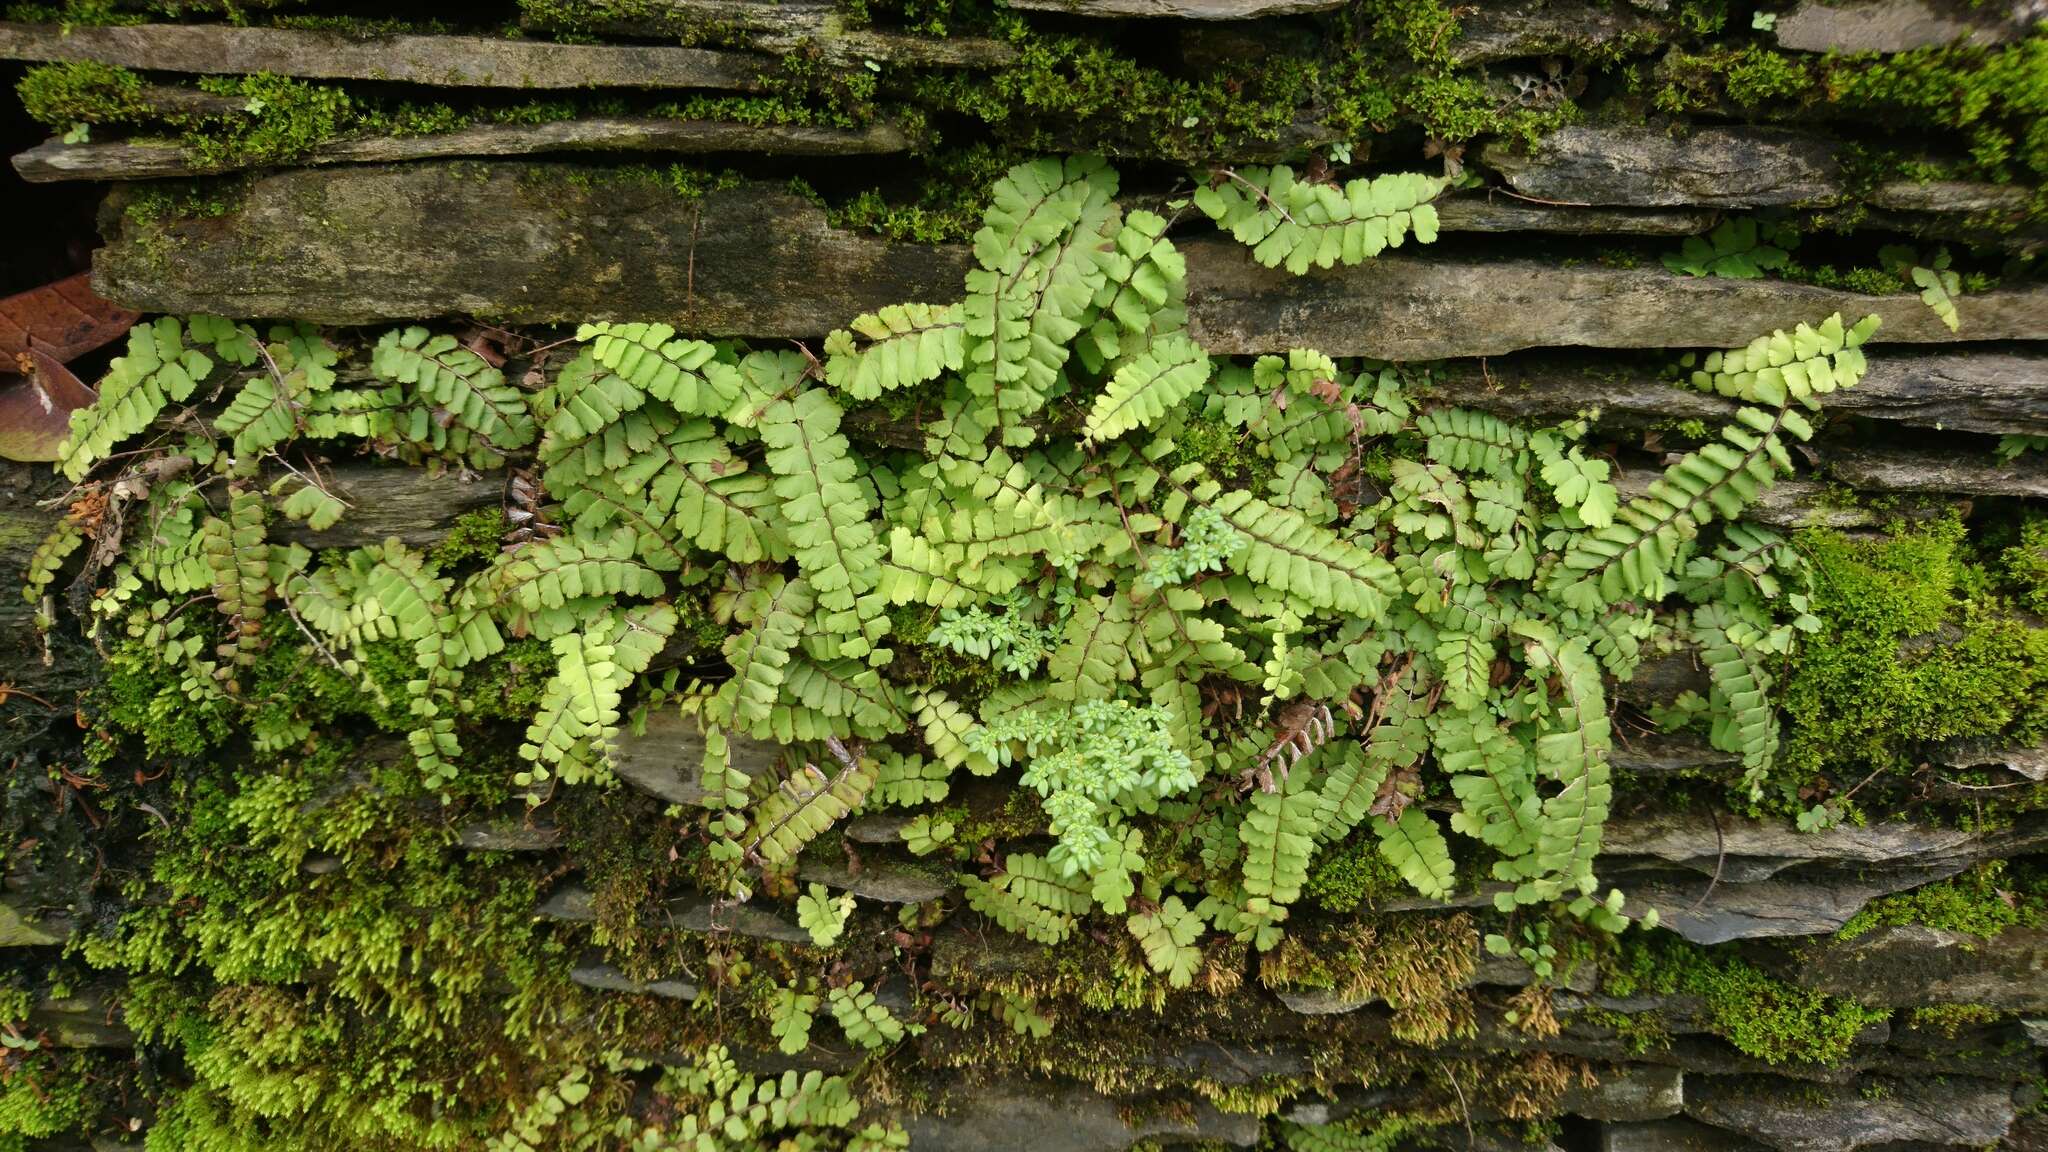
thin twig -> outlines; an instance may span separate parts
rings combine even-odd
[[[1461,1087],[1454,1074],[1439,1058],[1436,1063],[1452,1086],[1459,1102],[1465,1130],[1468,1140],[1468,1146],[1476,1145],[1476,1137],[1473,1130],[1469,1107]]]
[[[1259,201],[1268,206],[1290,224],[1300,226],[1285,209],[1272,199],[1268,193],[1262,188],[1228,168],[1215,169],[1215,171],[1250,189],[1256,194]]]
[[[1991,791],[2023,786],[2037,782],[2031,780],[2023,779],[2001,784],[1985,785],[1975,785],[1963,783],[1944,774],[1938,774],[1939,779],[1955,788],[1971,791]]]
[[[314,634],[296,612],[288,596],[280,585],[277,591],[289,617],[318,652],[338,671],[347,676],[347,670]]]
[[[1717,838],[1717,863],[1708,887],[1701,896],[1687,911],[1689,915],[1696,914],[1702,910],[1716,888],[1722,876],[1726,857],[1724,833],[1720,822],[1718,809],[1711,814]]]
[[[1587,208],[1594,207],[1590,203],[1545,199],[1518,193],[1506,188],[1489,188],[1488,193],[1497,192],[1523,201],[1550,206]]]

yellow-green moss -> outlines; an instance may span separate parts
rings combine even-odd
[[[2048,875],[2036,867],[2017,871],[2005,860],[1982,863],[1950,879],[1877,899],[1864,906],[1836,935],[1837,940],[1851,940],[1883,926],[1918,925],[1990,938],[2014,926],[2038,926],[2048,919]]]
[[[1355,835],[1340,843],[1317,855],[1303,892],[1326,911],[1349,913],[1385,898],[1410,894],[1412,890],[1380,851],[1374,838],[1369,835]]]
[[[1780,703],[1789,725],[1777,780],[1784,790],[1803,787],[1819,772],[1862,775],[1881,765],[1905,765],[1919,743],[1974,736],[2033,737],[2048,725],[2048,629],[2011,614],[1992,575],[1969,554],[1965,525],[1953,517],[1878,540],[1854,539],[1822,530],[1801,534],[1797,544],[1814,566],[1813,609],[1823,628],[1804,642],[1782,683]]]
[[[1646,937],[1635,934],[1623,937],[1613,961],[1602,970],[1602,991],[1619,997],[1689,993],[1705,1000],[1711,1029],[1741,1051],[1771,1064],[1835,1062],[1847,1054],[1855,1037],[1868,1027],[1889,1018],[1889,1010],[1868,1008],[1854,1001],[1794,985],[1734,955],[1700,948],[1663,933]]]
[[[130,70],[92,61],[77,61],[34,66],[26,71],[15,90],[27,115],[49,128],[61,130],[76,124],[115,124],[133,122],[148,115],[150,108],[142,93],[142,77]]]

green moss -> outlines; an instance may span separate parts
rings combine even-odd
[[[1412,890],[1379,850],[1371,836],[1355,835],[1317,857],[1303,892],[1326,911],[1350,913],[1383,899],[1408,893]]]
[[[1170,432],[1175,448],[1161,460],[1162,468],[1169,471],[1193,463],[1201,464],[1214,476],[1237,487],[1261,490],[1274,473],[1274,461],[1260,455],[1250,436],[1221,419],[1207,416],[1187,415]]]
[[[2008,861],[2000,860],[1983,863],[1947,880],[1872,900],[1835,935],[1838,940],[1851,940],[1883,926],[1917,925],[1964,933],[1987,939],[2015,926],[2038,926],[2048,919],[2048,889],[2036,874],[2026,877],[2027,885],[2009,873]]]
[[[1724,98],[1745,109],[1789,119],[1817,105],[1847,115],[1881,121],[1893,130],[1912,129],[1956,135],[1968,145],[1973,174],[2004,180],[2023,173],[2048,176],[2048,38],[2036,36],[2000,47],[1960,44],[1886,55],[1868,53],[1820,57],[1779,52],[1757,45],[1672,50],[1657,67],[1663,85],[1653,96],[1654,107],[1672,114],[1711,110]]]
[[[1895,271],[1873,267],[1851,267],[1839,270],[1829,263],[1808,267],[1792,261],[1778,273],[1786,279],[1828,289],[1874,295],[1891,295],[1911,291],[1906,280]]]
[[[1021,158],[1018,154],[984,143],[961,150],[934,155],[928,162],[933,174],[918,181],[916,193],[906,200],[891,198],[879,189],[866,189],[830,209],[828,219],[834,226],[877,233],[895,239],[928,244],[965,241],[981,226],[989,188]]]
[[[1952,1039],[1965,1029],[1996,1023],[2003,1015],[1999,1010],[1985,1005],[1969,1004],[1945,1004],[1912,1008],[1909,1018],[1913,1028],[1940,1032],[1943,1036]]]
[[[469,564],[487,564],[497,555],[509,526],[502,509],[486,508],[467,513],[457,518],[442,537],[427,553],[430,560],[443,572]]]
[[[1833,1062],[1846,1055],[1856,1035],[1889,1016],[1888,1010],[1867,1008],[1853,1001],[1793,985],[1735,956],[1706,950],[1663,934],[1624,937],[1614,962],[1602,970],[1602,990],[1616,996],[1691,994],[1705,999],[1711,1029],[1743,1052],[1772,1064]]]
[[[2038,615],[2048,616],[2048,514],[2031,513],[2020,528],[2017,541],[2001,551],[2000,558],[2005,578],[2014,589],[2015,600],[2028,610]]]
[[[33,1052],[10,1057],[0,1080],[0,1152],[24,1152],[33,1141],[85,1136],[94,1120],[111,1101],[106,1096],[105,1072],[94,1058],[83,1052]]]
[[[142,93],[143,79],[130,70],[90,61],[79,61],[34,66],[26,71],[15,90],[27,115],[53,130],[65,130],[76,124],[128,124],[146,118],[151,108]]]
[[[1964,524],[1952,518],[1877,540],[1856,540],[1823,530],[1803,533],[1798,545],[1814,565],[1814,610],[1823,627],[1803,644],[1783,682],[1781,706],[1789,721],[1779,776],[1783,788],[1801,788],[1820,772],[1853,773],[1856,779],[1883,765],[1905,765],[1918,743],[1979,735],[2031,739],[2048,725],[2048,630],[2013,615],[1990,585],[1990,574],[1970,555]]]
[[[179,774],[168,806],[177,817],[124,916],[84,939],[83,957],[128,978],[127,1022],[147,1041],[174,1050],[189,1077],[150,1139],[179,1147],[236,1147],[235,1138],[263,1147],[476,1148],[491,1121],[545,1067],[518,1043],[563,993],[561,953],[532,919],[536,887],[530,864],[504,856],[471,856],[456,846],[452,825],[422,818],[404,768],[353,776],[360,752],[331,740],[337,751],[250,776],[215,768]],[[312,877],[302,867],[316,855],[332,863]],[[266,1144],[264,1134],[281,1122],[289,1132]]]

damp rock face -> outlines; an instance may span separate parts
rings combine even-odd
[[[528,0],[498,33],[160,11],[142,24],[0,23],[0,60],[134,69],[137,101],[175,119],[57,128],[12,158],[17,176],[104,197],[93,285],[131,310],[339,326],[338,379],[364,384],[383,331],[420,322],[482,348],[507,328],[560,348],[585,320],[660,321],[680,333],[823,357],[823,337],[893,303],[953,303],[973,266],[980,191],[957,186],[978,155],[1100,149],[1122,173],[1121,202],[1160,213],[1187,268],[1186,332],[1210,354],[1241,360],[1304,349],[1400,366],[1418,409],[1486,413],[1530,426],[1587,420],[1586,450],[1631,500],[1742,405],[1680,382],[1702,353],[1836,314],[1881,317],[1861,383],[1828,396],[1817,434],[1743,516],[1788,537],[1819,527],[1874,541],[1906,524],[2001,524],[1995,566],[2025,567],[2016,524],[2048,513],[2048,229],[2020,84],[1982,84],[1981,59],[2038,59],[2039,1],[1793,0],[1732,9],[1728,28],[1700,32],[1709,6],[1652,0],[1513,0],[1393,7],[1326,0],[1010,0],[995,25],[817,0]],[[429,798],[407,817],[450,865],[515,879],[509,919],[531,931],[545,968],[452,974],[499,997],[562,993],[541,1028],[550,1045],[620,1020],[659,1022],[636,1093],[712,1039],[763,1077],[873,1072],[913,1148],[1104,1152],[1135,1148],[1444,1148],[1478,1152],[1917,1152],[2048,1148],[2039,1092],[2048,1045],[2048,936],[2022,889],[2048,860],[2048,764],[2036,734],[1916,742],[1857,817],[1801,832],[1783,801],[1745,801],[1743,754],[1704,725],[1655,731],[1650,718],[1715,690],[1703,649],[1648,641],[1633,679],[1607,682],[1617,746],[1598,879],[1662,926],[1593,944],[1579,921],[1520,908],[1477,841],[1460,840],[1458,886],[1441,902],[1378,874],[1373,836],[1315,846],[1317,866],[1271,951],[1211,925],[1184,991],[1149,976],[1142,919],[1196,895],[1139,877],[1123,914],[1091,914],[1058,946],[1004,930],[986,913],[1016,851],[1046,852],[1052,829],[1013,763],[921,804],[869,803],[774,864],[742,852],[735,886],[709,850],[705,713],[630,696],[600,779],[502,794],[451,815]],[[43,603],[0,592],[0,682],[55,701],[40,711],[0,690],[0,763],[22,752],[0,810],[10,840],[0,904],[0,993],[21,987],[19,1032],[60,1056],[182,1075],[118,979],[78,979],[77,942],[156,906],[145,853],[189,831],[145,764],[109,763],[153,808],[120,807],[51,769],[54,732],[73,749],[106,674],[91,637],[36,627]],[[1353,265],[1272,268],[1186,203],[1191,189],[1278,162],[1311,181],[1399,171],[1462,176],[1433,203],[1437,232]],[[396,542],[425,551],[494,512],[542,535],[574,517],[551,495],[528,508],[532,448],[496,466],[431,469],[341,452],[319,474],[349,513],[329,528],[271,513],[267,542],[317,555]],[[277,150],[220,146],[263,112],[197,78],[261,73],[374,100],[446,103],[466,114],[416,131],[342,129]],[[662,574],[686,624],[649,666],[679,693],[730,674],[722,627],[767,564],[722,560]],[[0,462],[0,569],[17,574],[75,494],[45,469]],[[785,742],[727,733],[731,787],[801,805],[826,752],[807,730]],[[1804,229],[1793,265],[1750,276],[1682,272],[1681,246],[1755,219]],[[946,415],[914,387],[849,413],[839,430],[864,450],[919,453]],[[1993,875],[2016,910],[2001,932],[1896,920],[1900,901]],[[1847,107],[1818,93],[1936,54],[1955,107],[1902,85],[1895,105]],[[409,754],[384,732],[302,812],[349,808]],[[318,844],[281,867],[296,899],[351,877],[346,845]],[[204,991],[236,1006],[326,987],[332,964]],[[1058,395],[1024,447],[1099,465]],[[938,606],[887,604],[897,660],[945,660],[923,632]],[[1258,730],[1271,715],[1255,685],[1202,684],[1204,707]],[[907,1030],[873,1049],[851,1039],[853,983]],[[1967,280],[1951,325],[1920,297],[1941,252]],[[807,1042],[783,1046],[784,986],[817,1000]],[[1549,973],[1481,943],[1493,931],[1557,948]],[[984,690],[980,657],[947,662],[968,724]],[[851,944],[820,951],[813,932],[845,898]],[[1196,858],[1234,868],[1240,833],[1207,831]],[[849,756],[932,749],[916,735],[850,743]],[[1316,480],[1322,468],[1247,456],[1247,470]],[[1430,1126],[1398,1137],[1360,1134],[1421,1108]],[[1166,547],[1179,529],[1128,526],[1136,548]],[[1756,94],[1797,72],[1813,99]],[[1457,798],[1431,785],[1416,801],[1441,818]],[[1372,681],[1329,705],[1375,708]],[[1181,102],[1224,91],[1233,116]],[[90,830],[58,843],[49,812]],[[1626,87],[1627,111],[1586,103]],[[269,460],[251,484],[291,483]]]

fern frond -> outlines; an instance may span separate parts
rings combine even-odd
[[[825,341],[827,383],[857,400],[875,400],[885,392],[925,383],[962,367],[965,341],[965,322],[961,305],[940,306],[913,303],[885,307],[876,313],[859,315],[848,328],[832,332]]]
[[[1573,536],[1559,575],[1576,574],[1585,587],[1580,592],[1564,591],[1568,602],[1583,609],[1641,596],[1650,600],[1662,599],[1681,545],[1695,537],[1702,526],[1716,519],[1733,519],[1782,473],[1790,473],[1794,466],[1781,438],[1786,432],[1803,440],[1811,436],[1811,426],[1793,410],[1781,407],[1774,413],[1744,407],[1737,412],[1737,422],[1722,429],[1722,439],[1681,458],[1645,491],[1620,509],[1611,525]]]
[[[781,514],[799,569],[809,581],[822,614],[816,625],[822,630],[848,637],[846,656],[862,657],[887,630],[888,621],[868,595],[879,582],[882,550],[870,518],[871,503],[857,480],[859,469],[839,428],[842,413],[827,392],[813,389],[770,405],[759,424],[768,466],[777,476],[772,488],[782,501]]]
[[[746,856],[775,867],[794,859],[804,846],[860,805],[876,779],[872,761],[855,760],[835,745],[836,773],[830,777],[808,762],[779,783],[754,809],[753,837],[745,849]]]
[[[1688,380],[1693,387],[1739,400],[1744,403],[1776,407],[1795,401],[1817,410],[1821,395],[1857,384],[1868,368],[1860,346],[1878,329],[1882,318],[1872,313],[1845,331],[1840,313],[1834,313],[1816,329],[1801,322],[1790,335],[1780,329],[1741,348],[1711,353]]]
[[[741,386],[738,370],[719,359],[717,347],[700,340],[675,338],[675,329],[662,323],[599,323],[580,325],[576,338],[588,343],[596,364],[648,397],[665,402],[679,412],[707,416],[724,414],[739,397]]]
[[[1178,896],[1167,896],[1153,912],[1132,915],[1127,921],[1128,930],[1138,940],[1153,971],[1165,977],[1172,988],[1189,987],[1202,959],[1201,950],[1196,944],[1204,927],[1201,917],[1185,906]]]
[[[143,431],[169,403],[180,403],[190,398],[198,383],[213,371],[213,361],[196,349],[186,347],[178,320],[166,317],[129,329],[126,355],[113,359],[92,404],[71,413],[69,433],[59,446],[59,468],[68,480],[79,481],[120,442]]]
[[[720,692],[730,697],[733,716],[748,725],[765,722],[781,695],[785,672],[815,601],[804,579],[787,580],[774,574],[739,597],[734,616],[748,627],[726,639],[722,650],[733,673]]]
[[[1711,740],[1716,748],[1742,756],[1745,784],[1756,794],[1773,763],[1779,746],[1779,725],[1770,698],[1771,677],[1745,643],[1757,641],[1756,630],[1725,602],[1711,602],[1692,610],[1688,628],[1700,646],[1700,659],[1706,666],[1712,686],[1713,721]]]
[[[1186,336],[1174,335],[1154,343],[1146,352],[1120,367],[1102,394],[1098,396],[1084,424],[1084,436],[1096,442],[1114,438],[1133,429],[1153,425],[1205,384],[1213,367],[1208,354]]]
[[[1382,855],[1417,892],[1428,898],[1442,900],[1450,896],[1455,879],[1455,868],[1448,845],[1435,821],[1418,805],[1409,805],[1395,820],[1377,819],[1373,824]]]
[[[1431,202],[1450,184],[1448,179],[1403,172],[1352,181],[1343,187],[1297,180],[1291,168],[1279,166],[1226,173],[1196,189],[1194,205],[1240,242],[1253,248],[1253,258],[1266,267],[1282,267],[1299,276],[1312,265],[1322,268],[1362,263],[1389,247],[1399,247],[1411,233],[1418,243],[1432,243],[1436,239],[1438,220]]]
[[[1276,907],[1289,905],[1299,898],[1301,887],[1307,881],[1309,861],[1313,852],[1320,796],[1308,783],[1309,772],[1290,772],[1276,790],[1254,792],[1240,832],[1246,850],[1242,885],[1246,894]]]
[[[1212,504],[1232,529],[1248,539],[1249,545],[1229,558],[1231,568],[1257,582],[1291,594],[1316,607],[1374,621],[1382,618],[1395,585],[1394,568],[1373,552],[1345,543],[1292,510],[1273,507],[1243,490],[1225,493]]]
[[[482,457],[499,456],[531,445],[538,432],[523,393],[507,381],[502,372],[447,334],[432,334],[424,327],[414,326],[385,333],[373,350],[369,367],[376,377],[410,389],[419,403],[444,415],[432,423],[444,428],[461,430],[462,434],[444,441],[448,452],[476,463]]]
[[[1111,596],[1098,596],[1076,602],[1062,635],[1062,642],[1048,659],[1049,695],[1058,700],[1105,700],[1114,696],[1120,686],[1136,676],[1129,654],[1134,630],[1130,600],[1121,594]]]
[[[25,572],[24,599],[31,604],[36,603],[55,579],[67,557],[83,543],[85,536],[83,528],[73,519],[66,517],[57,522],[32,553]]]

